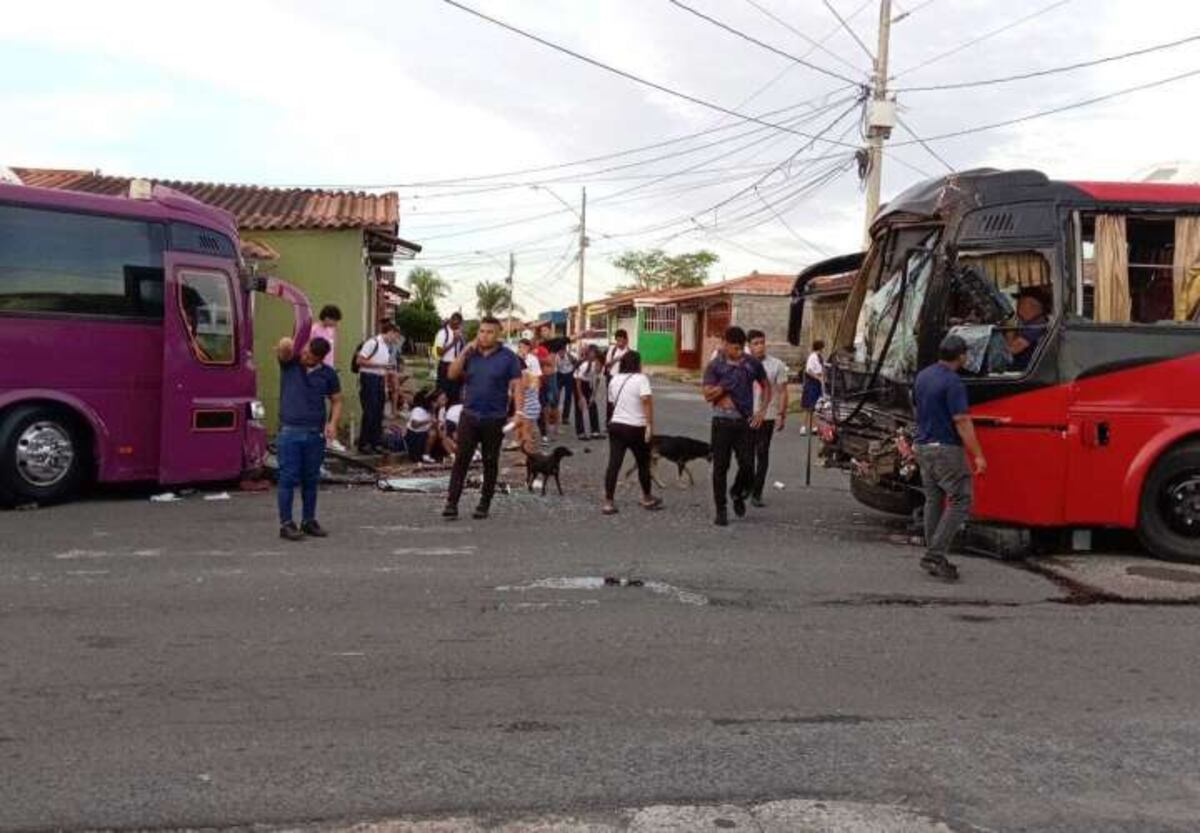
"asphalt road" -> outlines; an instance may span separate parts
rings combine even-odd
[[[814,489],[802,489],[802,439],[785,432],[778,443],[769,507],[724,530],[712,528],[707,488],[665,490],[666,511],[642,513],[628,490],[615,519],[598,514],[601,444],[566,461],[567,496],[501,498],[491,520],[442,524],[437,497],[340,488],[321,495],[321,518],[335,535],[289,545],[276,538],[271,495],[234,494],[230,501],[152,504],[139,492],[0,517],[0,829],[183,827],[309,823],[457,813],[563,812],[675,802],[740,803],[817,798],[905,806],[962,830],[1193,831],[1200,820],[1200,611],[1190,606],[1064,605],[1060,587],[1020,567],[982,559],[963,560],[961,584],[942,585],[917,570],[918,551],[890,541],[901,528],[854,505],[837,474],[818,471]],[[660,389],[661,431],[704,436],[704,408],[691,390]],[[604,576],[643,578],[645,587],[595,587]]]

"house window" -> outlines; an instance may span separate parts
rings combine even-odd
[[[643,330],[647,332],[674,334],[676,329],[676,306],[658,306],[645,308],[643,312],[644,317]]]

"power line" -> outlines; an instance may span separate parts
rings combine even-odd
[[[559,52],[644,86],[703,107],[732,116],[742,120],[759,124],[808,138],[812,135],[746,114],[674,89],[597,60],[481,12],[455,0],[443,0],[443,2],[493,24]]]
[[[928,137],[923,141],[930,142],[964,136],[1012,125],[1076,109],[1098,103],[1136,92],[1161,86],[1191,77],[1200,75],[1200,68],[1170,77],[1126,88],[1107,94],[1015,118]],[[920,144],[916,140],[903,142],[893,143],[893,147]]]
[[[708,15],[678,0],[667,0],[673,5],[727,32],[797,64],[850,84],[860,83],[846,76],[807,61],[777,48],[746,33]]]
[[[897,121],[900,126],[913,137],[928,154],[944,166],[951,173],[955,173],[955,168],[939,154],[919,135],[908,125],[906,121],[897,114]]]
[[[917,12],[931,4],[935,0],[924,0],[924,1],[898,15],[891,20],[893,24],[898,23],[910,17]]]
[[[814,40],[805,33],[788,22],[755,0],[746,0],[746,2],[764,15],[811,45],[810,51],[801,57],[805,57],[813,51],[820,51],[852,70],[858,72],[863,72],[860,68],[825,47],[824,43],[840,30],[840,26],[833,29],[820,40]],[[872,0],[865,0],[847,19],[852,20],[864,9],[874,1]]]
[[[1200,34],[1177,40],[1102,58],[1026,73],[984,80],[898,88],[894,92],[919,92],[949,90],[986,86],[1041,77],[1100,65],[1169,49],[1200,40]]]
[[[1056,0],[1048,5],[1004,26],[986,33],[968,41],[954,48],[906,69],[892,76],[889,80],[893,80],[916,71],[960,52],[979,43],[1010,30],[1047,13],[1072,1],[1070,0]]]
[[[875,56],[859,37],[849,24],[828,0],[822,0],[825,6],[837,20],[841,26],[846,30],[867,56],[872,63],[876,60]]]

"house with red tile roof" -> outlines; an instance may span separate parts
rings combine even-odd
[[[278,275],[304,290],[316,313],[326,304],[338,305],[343,315],[337,338],[335,362],[347,389],[353,380],[348,368],[353,348],[374,330],[378,321],[392,318],[396,306],[407,298],[407,291],[394,283],[394,262],[413,257],[422,247],[399,237],[399,197],[395,192],[377,193],[269,187],[156,179],[150,180],[232,213],[238,221],[243,255],[248,264],[262,273]],[[278,394],[278,369],[273,344],[291,328],[290,309],[262,300],[255,310],[255,359],[258,369],[260,399],[267,405],[269,425],[275,425]],[[24,185],[110,195],[128,195],[132,178],[91,171],[17,167],[9,169]],[[345,420],[359,420],[358,398],[352,394],[346,397]]]

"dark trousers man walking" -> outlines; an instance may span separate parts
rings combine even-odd
[[[735,512],[739,517],[745,514],[745,500],[750,494],[753,486],[754,460],[752,451],[751,430],[745,419],[718,417],[712,418],[711,449],[713,457],[712,469],[714,500],[718,519],[727,516],[728,498],[732,497]],[[728,487],[728,474],[731,462],[736,457],[737,471],[732,488]]]
[[[754,473],[750,491],[752,500],[757,504],[761,505],[770,462],[770,451],[773,437],[776,430],[776,422],[772,420],[766,420],[758,428],[750,429],[750,441]]]
[[[460,500],[469,468],[477,449],[482,448],[483,472],[482,495],[476,511],[476,516],[485,516],[489,513],[497,482],[505,419],[481,419],[471,414],[464,412],[457,429],[458,452],[455,458],[450,481],[447,505],[457,507]]]
[[[359,451],[366,453],[373,452],[382,446],[384,409],[386,401],[386,389],[385,378],[382,374],[368,373],[360,373],[359,386],[360,403],[362,408],[362,426],[358,443]]]

